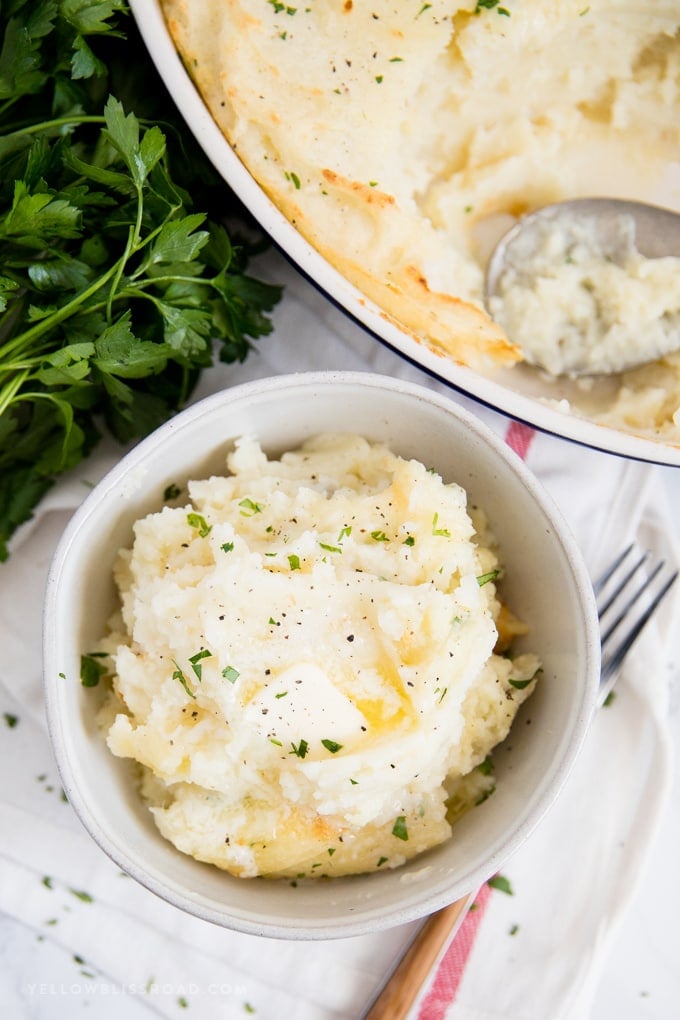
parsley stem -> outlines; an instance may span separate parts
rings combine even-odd
[[[114,270],[112,286],[110,287],[106,303],[106,317],[108,322],[112,323],[112,309],[119,283],[128,260],[134,249],[135,242],[139,239],[142,216],[142,196],[138,188],[138,198],[137,219],[134,227],[131,225],[129,229],[125,250],[113,268]]]
[[[77,126],[81,124],[105,124],[105,117],[98,115],[81,115],[66,117],[56,118],[38,123],[31,123],[21,126],[15,127],[11,130],[2,133],[5,138],[25,135],[38,134],[57,128],[69,126]]]
[[[0,562],[9,556],[8,539],[30,515],[58,474],[82,461],[106,432],[122,444],[143,436],[184,405],[199,375],[219,356],[221,361],[245,360],[254,339],[272,332],[269,313],[280,298],[281,288],[246,276],[247,263],[266,239],[235,249],[222,219],[196,209],[193,198],[212,194],[219,180],[177,115],[168,120],[157,77],[124,0],[13,0],[0,2],[0,79],[0,437]],[[115,96],[117,82],[125,86],[125,104]],[[152,115],[142,118],[133,111],[137,105]],[[109,38],[99,54],[99,37]],[[121,23],[129,18],[132,33]]]
[[[29,347],[35,339],[50,331],[57,325],[71,316],[74,310],[83,304],[115,276],[118,270],[119,262],[115,262],[105,273],[100,276],[87,288],[79,293],[69,302],[39,321],[33,326],[9,340],[0,347],[0,354],[3,358],[17,350]]]
[[[120,296],[131,295],[138,295],[147,288],[160,284],[186,283],[192,285],[200,284],[206,286],[214,286],[218,277],[186,276],[179,274],[168,275],[164,276],[160,275],[138,281],[136,280],[137,273],[133,273],[129,279],[131,284],[134,280],[134,290],[127,291],[125,288],[120,290]]]
[[[26,367],[21,370],[16,372],[15,376],[6,383],[0,391],[0,417],[16,397],[16,394],[29,376],[29,371]]]

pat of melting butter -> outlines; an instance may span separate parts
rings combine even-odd
[[[312,739],[322,740],[324,734],[332,731],[336,740],[357,740],[366,724],[366,716],[350,699],[335,686],[327,671],[316,663],[302,661],[282,670],[274,680],[262,687],[249,706],[248,720],[263,736],[268,736],[272,728],[271,720],[276,719],[275,730],[277,737],[288,746],[300,740],[300,733],[305,733]]]
[[[161,832],[182,851],[243,876],[337,875],[394,866],[451,836],[450,813],[458,814],[490,781],[475,769],[508,731],[518,706],[534,687],[511,683],[535,676],[539,662],[531,654],[512,659],[494,653],[500,609],[494,584],[496,557],[472,526],[464,491],[422,466],[352,434],[317,436],[279,460],[269,460],[254,439],[241,439],[228,459],[229,475],[189,483],[190,504],[166,508],[136,523],[133,549],[122,551],[116,571],[122,607],[103,646],[114,660],[113,723],[107,707],[107,741],[114,754],[135,759],[142,767],[142,790]],[[467,794],[456,787],[459,778],[474,774]]]

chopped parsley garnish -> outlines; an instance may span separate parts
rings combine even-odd
[[[411,535],[408,535],[404,540],[403,544],[407,546],[412,547],[415,545],[415,537]]]
[[[98,659],[107,657],[105,653],[90,653],[81,655],[80,664],[80,674],[81,684],[85,687],[96,687],[101,679],[107,672],[107,668]]]
[[[488,880],[487,885],[508,895],[514,895],[514,893],[510,882],[505,876],[498,874]]]
[[[388,857],[382,856],[378,859],[376,867],[381,867],[382,865],[388,861]]]
[[[281,741],[275,738],[271,737],[270,736],[269,741],[269,742],[276,746],[281,747],[283,746]]]
[[[180,487],[173,483],[166,487],[164,491],[163,498],[165,502],[173,500],[177,498],[181,494],[182,490]]]
[[[196,696],[189,686],[186,678],[181,668],[175,660],[172,660],[175,667],[175,669],[172,674],[172,679],[178,680],[184,689],[188,696],[195,700]]]
[[[502,6],[499,6],[501,0],[477,0],[476,6],[474,12],[475,15],[479,15],[485,9],[489,10],[496,9],[497,14],[506,16],[510,16],[510,11],[506,8]]]
[[[477,582],[480,587],[496,579],[499,575],[500,571],[497,569],[495,569],[482,574],[477,576]]]
[[[329,552],[338,553],[342,553],[342,549],[341,546],[334,546],[321,542],[319,544],[322,549]]]
[[[247,497],[240,501],[238,505],[241,509],[241,515],[250,517],[262,512],[264,508],[264,505]]]
[[[203,538],[207,536],[212,529],[212,526],[208,524],[204,516],[195,512],[191,512],[187,514],[187,524],[198,532],[199,536]]]
[[[296,15],[297,8],[283,3],[278,0],[266,0],[270,4],[276,13],[284,13],[290,16]]]
[[[221,551],[227,553],[233,551],[234,547],[234,542],[224,542],[220,547]]]
[[[432,524],[432,534],[435,536],[446,537],[450,537],[450,531],[445,528],[439,528],[438,526],[439,516],[436,512],[433,517]]]
[[[542,670],[539,667],[532,676],[522,679],[509,678],[508,683],[513,687],[519,690],[524,689],[531,684]]]
[[[221,676],[233,684],[240,677],[240,673],[237,669],[230,665],[228,665],[221,671]]]
[[[208,649],[204,649],[189,657],[189,661],[192,667],[194,673],[200,682],[202,679],[202,660],[209,657],[212,657],[212,653]]]
[[[300,561],[299,556],[295,554],[288,555],[288,560],[291,570],[300,570]]]
[[[477,770],[484,775],[489,775],[493,774],[494,770],[494,765],[492,757],[488,754],[487,757],[477,766]]]
[[[380,530],[375,530],[370,533],[371,538],[376,541],[381,542],[385,542],[390,541],[384,531]]]
[[[341,544],[345,537],[350,537],[352,533],[352,526],[344,526],[340,531],[338,535],[337,542]]]
[[[331,753],[334,754],[342,749],[343,745],[329,739],[322,739],[321,742],[324,747]]]
[[[403,841],[408,841],[409,838],[406,824],[406,820],[404,814],[397,817],[393,826],[392,833],[395,837]]]
[[[296,190],[300,190],[301,186],[300,178],[294,171],[289,171],[285,173],[286,179],[290,181],[294,186]]]
[[[291,747],[292,747],[291,753],[295,754],[298,758],[304,759],[308,752],[309,748],[308,742],[302,738],[298,744],[292,743]]]
[[[7,726],[10,728],[16,727],[19,721],[18,716],[8,712],[4,712],[3,717]]]
[[[49,876],[44,876],[42,879],[42,884],[48,889],[53,890],[53,879]]]
[[[89,893],[85,891],[77,890],[73,888],[69,888],[69,892],[77,898],[83,902],[88,903],[93,903],[94,901],[93,897]]]

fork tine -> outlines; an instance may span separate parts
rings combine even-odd
[[[633,545],[631,542],[608,568],[593,583],[593,588],[595,595],[599,594],[612,576],[633,549]]]
[[[660,561],[651,573],[647,576],[620,610],[618,615],[601,635],[601,643],[604,648],[611,636],[625,619],[638,600],[651,585],[665,563]],[[618,596],[622,593],[638,568],[649,554],[645,554],[638,562],[633,570],[629,572],[608,601],[599,611],[599,617],[601,621]]]
[[[647,623],[676,581],[680,573],[677,569],[665,582],[615,649],[607,654],[601,669],[601,695],[605,697],[613,685],[614,680],[627,654]],[[628,606],[614,626],[610,627],[607,633],[602,640],[603,647],[615,628],[628,611],[657,575],[664,563],[660,563],[650,576],[648,580],[630,601]]]

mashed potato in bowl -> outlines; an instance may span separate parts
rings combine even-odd
[[[679,6],[669,0],[632,3],[627,0],[529,0],[486,3],[471,0],[361,4],[343,0],[318,0],[308,5],[236,0],[161,0],[168,27],[188,71],[231,146],[273,202],[317,250],[410,337],[436,356],[469,366],[520,393],[543,393],[578,415],[652,440],[680,444],[680,362],[674,356],[657,363],[658,371],[617,378],[616,385],[565,389],[521,363],[522,351],[482,309],[483,268],[492,241],[522,213],[565,198],[605,194],[680,208],[678,179],[680,59]]]
[[[450,837],[455,818],[493,790],[489,752],[506,737],[517,709],[534,688],[541,664],[533,653],[510,657],[512,637],[526,630],[499,601],[495,583],[502,571],[481,511],[468,506],[464,490],[418,463],[355,435],[322,434],[276,460],[269,460],[254,439],[240,439],[228,459],[229,474],[189,483],[188,494],[136,523],[134,545],[120,554],[116,571],[122,605],[101,648],[112,660],[113,692],[100,717],[112,753],[140,763],[141,789],[161,833],[182,852],[244,877],[323,877],[392,868]]]

